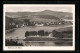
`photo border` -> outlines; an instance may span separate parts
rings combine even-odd
[[[16,2],[17,1],[4,1],[3,4],[75,4],[75,17],[78,17],[76,18],[75,19],[76,22],[75,23],[78,23],[76,24],[75,25],[75,27],[78,27],[76,28],[75,29],[75,35],[76,33],[75,40],[76,38],[75,42],[75,51],[78,51],[79,46],[78,48],[79,43],[78,45],[79,41],[77,40],[79,40],[78,36],[79,38],[79,31],[78,33],[79,29],[78,31],[79,27],[78,29],[79,25],[78,24],[79,24],[78,21],[79,23],[79,11],[78,13],[79,9],[78,3],[79,5],[78,1],[72,2],[66,1],[68,2],[64,1],[60,2],[62,1],[57,1],[53,2],[55,1],[51,2],[53,1],[46,1],[48,2],[43,1],[45,2],[41,1],[42,2],[35,1],[31,2],[33,1],[27,1],[29,2],[25,1],[27,2],[23,1],[24,2],[20,1]],[[77,8],[76,9],[76,7],[77,7]],[[78,37],[76,37],[76,36],[77,36]],[[76,47],[76,45],[77,45],[77,46]],[[31,50],[30,49],[30,51],[31,51]]]

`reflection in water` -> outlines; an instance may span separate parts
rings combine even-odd
[[[25,46],[72,46],[72,42],[65,42],[67,43],[63,42],[59,42],[61,43],[57,42],[48,41],[46,42],[24,42],[26,43]]]
[[[14,46],[14,42],[16,42],[17,44],[15,44],[15,46],[17,46],[17,44],[22,44],[23,46],[72,46],[72,41],[24,41],[23,39],[18,39],[18,40],[17,39],[6,39],[6,43],[7,45],[6,46],[8,45],[9,46],[11,45]],[[9,43],[10,43],[10,44]],[[9,45],[8,44],[9,44]]]

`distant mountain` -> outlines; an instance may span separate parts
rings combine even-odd
[[[48,10],[43,10],[45,11],[37,12],[6,12],[6,16],[13,18],[24,18],[31,19],[33,22],[34,20],[37,21],[35,20],[40,21],[48,21],[49,19],[53,21],[59,21],[61,19],[72,19],[72,13],[65,12],[61,12]]]

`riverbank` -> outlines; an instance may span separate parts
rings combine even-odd
[[[15,31],[17,28],[12,28],[14,29],[5,30],[5,33],[7,33]]]
[[[52,38],[48,37],[44,38],[46,37],[27,37],[23,40],[26,41],[72,41],[72,38],[59,38],[51,37]]]

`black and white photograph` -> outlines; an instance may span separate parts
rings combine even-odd
[[[3,35],[3,49],[6,50],[27,50],[25,51],[30,50],[75,50],[75,5],[73,4],[4,4],[3,7],[3,32],[4,30]]]

